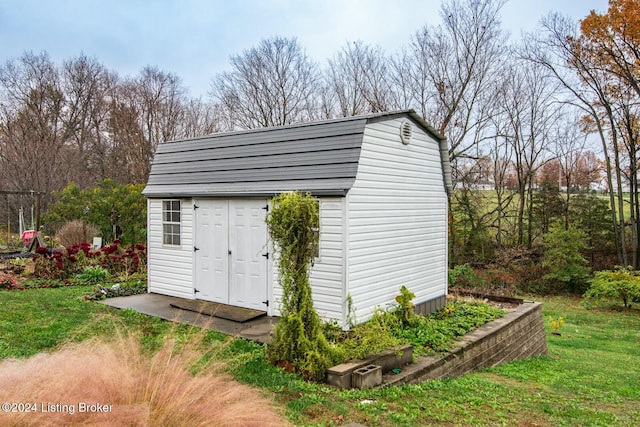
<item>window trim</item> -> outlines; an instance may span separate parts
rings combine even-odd
[[[178,199],[163,199],[161,207],[162,223],[162,246],[168,247],[177,248],[182,246],[182,200]],[[172,233],[167,233],[164,226],[172,226]],[[178,213],[178,222],[173,218],[173,214]],[[177,210],[174,207],[173,203],[178,203]],[[167,220],[167,213],[171,213],[169,214],[171,220]],[[169,209],[166,209],[166,203],[169,203]],[[170,243],[167,243],[167,239],[169,236]],[[174,226],[177,226],[177,234],[175,230]],[[177,237],[178,243],[174,243]]]

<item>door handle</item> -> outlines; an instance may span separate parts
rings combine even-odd
[[[232,251],[230,250],[228,250],[228,254],[231,255],[232,253]]]

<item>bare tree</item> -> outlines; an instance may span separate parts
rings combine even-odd
[[[385,55],[381,48],[369,46],[360,41],[345,45],[329,62],[326,79],[337,100],[338,115],[343,117],[383,111],[389,110],[391,95],[391,85],[389,79],[389,71]]]
[[[584,156],[584,152],[587,142],[587,136],[583,131],[580,125],[580,117],[574,114],[564,114],[559,117],[560,119],[551,130],[552,134],[552,138],[549,149],[550,153],[554,156],[557,161],[558,169],[558,186],[562,189],[564,186],[564,211],[565,229],[569,229],[571,193],[576,185],[578,169]]]
[[[179,136],[187,138],[201,136],[223,131],[227,131],[233,128],[225,126],[222,109],[220,105],[212,103],[204,102],[199,98],[188,100],[184,106],[183,114],[180,127]]]
[[[105,160],[108,154],[110,143],[106,135],[109,113],[109,100],[119,77],[116,74],[108,71],[97,59],[81,55],[63,62],[62,68],[62,88],[65,98],[65,108],[62,118],[64,125],[64,141],[78,149],[74,155],[80,170],[74,180],[79,185],[89,185],[97,181],[101,181],[109,176]]]
[[[0,85],[2,97],[0,104],[0,177],[4,187],[15,190],[25,191],[36,190],[46,192],[45,203],[50,199],[49,194],[53,191],[62,189],[74,172],[69,166],[69,149],[65,146],[62,136],[63,123],[61,118],[64,102],[58,71],[46,53],[37,54],[28,51],[16,60],[10,60],[0,68]]]
[[[236,128],[247,129],[282,125],[309,120],[318,116],[318,89],[320,77],[317,65],[310,60],[295,38],[291,39],[277,37],[260,41],[259,45],[230,58],[232,71],[219,74],[212,82],[212,96],[220,102],[229,122]]]
[[[492,136],[485,134],[494,111],[492,79],[500,75],[507,37],[501,29],[499,13],[506,0],[445,0],[439,10],[444,24],[439,27],[425,26],[414,35],[408,50],[394,59],[395,82],[399,92],[398,100],[406,102],[406,93],[412,93],[412,105],[450,141],[450,158],[455,167],[455,158],[475,153],[479,143]]]
[[[626,241],[623,186],[622,181],[622,167],[620,154],[622,150],[614,102],[615,93],[610,90],[611,77],[606,70],[591,61],[589,56],[581,53],[591,50],[586,46],[581,46],[581,39],[577,32],[577,24],[569,19],[556,14],[551,14],[541,21],[541,34],[528,36],[525,40],[525,46],[520,55],[533,63],[546,67],[555,77],[571,96],[568,101],[582,110],[587,117],[591,130],[598,135],[602,144],[602,153],[604,158],[607,184],[610,202],[612,224],[615,236],[619,262],[623,265],[628,265]]]
[[[186,99],[185,90],[181,85],[181,81],[176,75],[162,71],[155,67],[146,66],[136,78],[126,80],[119,85],[114,95],[110,108],[109,128],[113,145],[112,150],[112,167],[116,174],[115,178],[120,181],[126,178],[126,182],[143,183],[147,180],[153,155],[159,143],[181,137],[181,124],[183,120]],[[122,169],[127,173],[117,172]]]
[[[515,63],[508,70],[507,86],[500,94],[502,98],[500,102],[504,107],[504,113],[507,121],[506,136],[513,149],[513,158],[516,171],[519,200],[517,215],[517,244],[524,244],[525,214],[527,215],[527,246],[531,246],[533,237],[532,218],[532,210],[535,172],[541,164],[543,152],[547,149],[549,143],[550,131],[555,124],[560,106],[555,99],[556,91],[549,78],[544,67],[521,63]]]

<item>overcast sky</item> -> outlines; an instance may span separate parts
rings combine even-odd
[[[82,53],[95,57],[108,68],[124,75],[136,75],[144,65],[154,65],[165,71],[177,74],[193,96],[207,96],[212,76],[228,69],[229,56],[257,45],[261,39],[277,36],[296,37],[312,59],[323,64],[349,41],[361,40],[368,44],[381,46],[387,53],[393,53],[410,40],[411,35],[424,25],[438,25],[440,0],[140,0],[0,0],[0,64],[18,57],[25,51],[47,51],[56,64]],[[592,10],[606,12],[607,0],[510,0],[502,11],[503,27],[516,37],[523,31],[533,31],[541,18],[553,10],[577,20],[582,19]]]

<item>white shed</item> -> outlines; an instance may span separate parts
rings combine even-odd
[[[313,265],[310,278],[315,308],[323,319],[336,319],[344,328],[348,325],[349,305],[358,322],[367,320],[377,306],[385,307],[393,302],[403,284],[415,294],[416,311],[423,313],[431,312],[443,306],[447,290],[447,195],[451,190],[450,170],[446,140],[411,110],[268,128],[216,134],[198,138],[163,143],[158,146],[144,193],[148,199],[148,292],[198,299],[266,311],[268,315],[278,315],[281,292],[264,219],[272,197],[279,193],[296,190],[313,194],[320,202],[320,229],[319,254]]]

